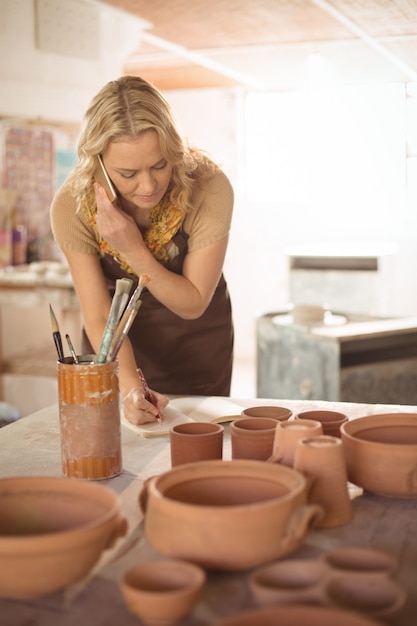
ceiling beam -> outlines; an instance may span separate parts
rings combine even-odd
[[[379,54],[398,68],[412,81],[417,82],[417,73],[412,67],[382,45],[373,37],[371,36],[358,26],[326,0],[312,0],[313,5],[314,4],[333,17],[350,30],[350,31],[361,39]]]
[[[164,39],[145,31],[141,33],[141,41],[145,41],[148,43],[188,61],[189,63],[199,65],[206,68],[232,79],[237,82],[249,88],[257,90],[264,90],[268,88],[266,84],[257,80],[252,76],[246,74],[233,69],[206,56]]]

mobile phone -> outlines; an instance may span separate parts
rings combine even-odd
[[[109,199],[113,203],[117,198],[117,194],[105,168],[100,155],[95,156],[96,165],[93,174],[95,181],[99,183],[105,190]]]

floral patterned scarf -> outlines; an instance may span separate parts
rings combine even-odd
[[[168,198],[164,198],[160,203],[151,209],[150,214],[150,226],[143,235],[143,239],[147,247],[155,258],[165,265],[173,254],[170,250],[170,242],[179,229],[183,220],[184,214],[183,210],[171,204]],[[120,255],[118,251],[111,246],[99,235],[96,223],[96,217],[97,209],[94,191],[93,189],[86,197],[82,206],[82,210],[86,217],[89,225],[92,226],[99,239],[100,250],[104,254],[109,254],[120,264],[121,268],[131,274],[135,273]]]

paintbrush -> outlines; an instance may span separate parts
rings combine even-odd
[[[115,356],[120,348],[121,344],[120,339],[123,333],[124,335],[122,341],[123,341],[134,320],[140,305],[136,304],[139,302],[139,298],[144,288],[150,281],[149,275],[141,274],[138,284],[131,297],[121,318],[113,337],[108,354],[108,360],[114,360]],[[129,326],[125,334],[123,330]]]
[[[114,335],[112,343],[110,347],[108,359],[110,361],[115,360],[123,342],[127,335],[135,318],[138,311],[143,301],[139,300],[131,304],[127,309],[117,329],[117,333]]]
[[[118,324],[133,281],[127,278],[117,279],[114,295],[113,296],[110,310],[104,331],[96,360],[96,363],[100,364],[105,363],[108,359],[108,355],[113,336]]]
[[[77,364],[79,363],[78,358],[75,351],[74,347],[70,338],[69,334],[66,334],[66,338],[69,349],[73,358],[74,363]]]
[[[53,337],[55,344],[59,361],[64,361],[64,356],[61,336],[57,320],[52,308],[49,304],[50,310],[50,316],[52,329]]]
[[[133,293],[129,302],[129,303],[128,307],[136,301],[138,301],[141,294],[144,288],[144,287],[148,285],[151,279],[150,278],[147,274],[141,274],[139,278],[138,286],[136,288]]]
[[[137,372],[144,388],[145,395],[145,399],[155,406],[157,406],[157,401],[154,395],[150,389],[142,371],[140,367],[139,369],[138,367]],[[163,422],[163,417],[158,411],[157,419],[159,422]]]

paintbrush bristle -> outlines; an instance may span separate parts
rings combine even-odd
[[[57,320],[51,305],[49,305],[50,309],[50,315],[52,330],[53,333],[59,332],[59,328]]]
[[[151,279],[150,278],[147,274],[141,274],[139,280],[139,286],[143,288],[144,287],[149,283]]]

